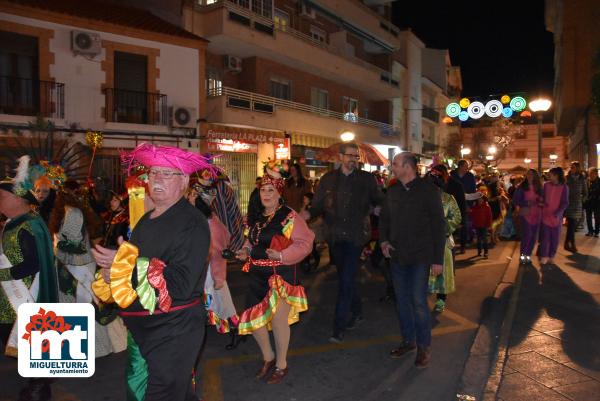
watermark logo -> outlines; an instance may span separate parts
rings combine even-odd
[[[95,313],[92,304],[72,303],[26,303],[19,306],[18,311],[18,370],[20,375],[24,377],[89,377],[93,375],[95,368]]]

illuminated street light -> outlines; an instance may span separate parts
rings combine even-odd
[[[554,154],[550,154],[549,157],[551,165],[555,165],[558,158],[558,155]]]
[[[461,152],[461,157],[465,157],[463,156],[468,155],[471,153],[471,149],[469,148],[465,148],[461,147],[460,154]]]
[[[532,161],[533,160],[529,158],[525,158],[524,161],[524,162],[527,166],[528,168],[529,166],[529,165]]]
[[[491,161],[494,159],[494,156],[490,154],[489,154],[485,156],[486,160]]]
[[[354,140],[355,139],[355,135],[354,133],[350,131],[346,131],[341,134],[340,137],[343,142],[349,142]]]
[[[539,98],[534,100],[529,103],[529,109],[537,115],[538,125],[538,171],[542,172],[542,129],[543,113],[547,111],[551,107],[552,103],[549,99]]]
[[[496,146],[495,145],[491,145],[488,149],[488,153],[491,155],[492,155],[496,154],[497,150]]]

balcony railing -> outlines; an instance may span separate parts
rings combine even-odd
[[[384,132],[393,132],[393,126],[390,124],[358,117],[353,121],[348,121],[347,117],[342,113],[309,105],[281,99],[227,87],[221,87],[209,91],[208,96],[213,98],[222,96],[226,97],[227,106],[232,107],[245,109],[259,112],[274,113],[278,107],[294,110],[312,113],[319,116],[333,118],[348,122],[356,123],[379,128]]]
[[[0,76],[0,114],[22,115],[29,116],[40,116],[48,118],[64,118],[64,84],[55,82],[4,76]]]
[[[289,35],[322,49],[330,53],[335,54],[363,67],[379,74],[382,81],[394,86],[398,87],[399,85],[397,81],[391,78],[390,72],[357,57],[346,53],[344,50],[314,38],[311,36],[287,26],[280,26],[274,23],[274,21],[243,6],[237,3],[230,0],[198,0],[198,7],[202,8],[223,6],[229,11],[229,18],[261,32],[272,35],[276,32]]]
[[[428,141],[423,141],[422,152],[425,153],[434,153],[438,151],[439,147],[440,146],[436,144]]]
[[[112,122],[157,125],[168,125],[167,95],[158,93],[153,93],[133,91],[110,88],[104,89],[105,99],[105,122]]]
[[[426,118],[434,122],[438,123],[439,121],[439,112],[432,108],[424,105],[422,107],[422,117]]]

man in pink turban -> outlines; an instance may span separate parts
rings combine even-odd
[[[138,371],[146,369],[148,375],[138,375],[144,379],[134,385],[129,380],[128,399],[151,401],[182,401],[193,397],[192,373],[205,331],[206,311],[201,301],[207,266],[206,262],[210,243],[210,234],[206,217],[183,197],[189,183],[189,174],[206,168],[214,172],[214,168],[203,156],[172,147],[141,144],[131,152],[123,155],[122,159],[128,169],[141,164],[148,170],[148,191],[156,207],[144,215],[134,227],[129,242],[123,242],[117,251],[97,246],[93,251],[97,264],[101,267],[104,280],[98,279],[94,284],[95,295],[106,303],[115,302],[132,338],[139,348],[139,356],[129,359]]]

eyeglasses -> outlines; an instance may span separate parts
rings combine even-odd
[[[351,158],[357,159],[361,157],[357,154],[343,154],[343,155],[348,157]]]
[[[184,174],[182,173],[171,171],[158,170],[150,169],[148,173],[149,177],[155,178],[156,177],[160,174],[163,178],[167,180],[171,179],[175,176],[183,176]]]

